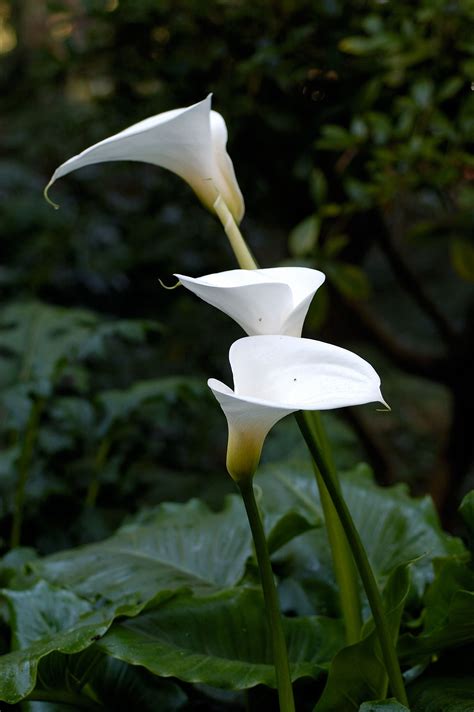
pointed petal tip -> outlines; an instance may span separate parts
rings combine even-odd
[[[49,182],[45,188],[43,192],[43,196],[47,203],[52,206],[55,210],[58,210],[60,206],[56,202],[52,201],[48,194],[49,189],[50,189],[54,182],[54,178],[52,178]]]
[[[177,281],[174,285],[170,286],[168,286],[160,279],[162,278],[158,278],[158,280],[162,288],[166,290],[171,291],[182,285],[179,279]],[[175,276],[177,275],[172,275]]]

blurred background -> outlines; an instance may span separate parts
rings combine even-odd
[[[242,333],[228,319],[181,289],[165,291],[157,279],[173,285],[173,271],[196,276],[236,266],[221,227],[179,178],[154,166],[136,163],[102,164],[79,171],[55,184],[51,196],[62,208],[54,212],[41,193],[55,167],[90,145],[150,115],[197,102],[213,91],[213,107],[226,118],[230,152],[248,209],[241,227],[261,266],[289,264],[317,267],[328,275],[307,319],[305,334],[345,346],[368,358],[379,371],[391,413],[377,413],[373,405],[331,414],[326,419],[341,469],[361,459],[371,462],[379,483],[406,482],[414,493],[431,492],[447,526],[456,526],[455,513],[462,494],[473,485],[473,407],[474,158],[470,155],[474,133],[474,6],[470,0],[301,0],[0,0],[0,87],[2,102],[0,145],[1,262],[0,267],[0,523],[1,546],[34,543],[44,552],[107,535],[129,513],[161,501],[198,495],[215,504],[233,485],[224,471],[226,433],[224,417],[204,384],[209,376],[229,379],[227,348]],[[268,461],[303,451],[291,418],[276,427],[263,453]]]

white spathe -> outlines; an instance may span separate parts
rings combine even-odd
[[[213,203],[220,194],[238,224],[244,215],[244,201],[236,179],[232,162],[226,150],[227,136],[226,124],[222,116],[211,109],[211,93],[206,99],[189,107],[168,111],[146,119],[90,147],[68,160],[56,169],[46,189],[46,193],[57,179],[79,168],[101,162],[127,160],[139,161],[154,164],[172,171],[188,183],[205,206],[213,213]]]
[[[207,381],[227,418],[229,434],[227,454],[227,468],[231,476],[238,481],[252,476],[257,468],[264,440],[273,425],[288,414],[300,410],[323,410],[374,402],[380,402],[386,405],[381,394],[379,376],[369,363],[350,351],[324,342],[282,335],[248,336],[235,342],[230,349],[229,358],[234,380],[234,390],[214,378]]]
[[[185,287],[205,301],[224,312],[238,323],[248,335],[284,334],[290,336],[301,336],[303,323],[312,299],[315,293],[325,280],[325,275],[317,270],[300,267],[281,267],[277,268],[246,270],[234,270],[211,274],[198,278],[193,278],[179,274],[174,274]]]

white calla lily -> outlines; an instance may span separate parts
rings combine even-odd
[[[151,163],[174,172],[188,183],[202,202],[211,212],[215,212],[213,205],[217,197],[221,196],[238,224],[244,215],[244,201],[235,176],[232,162],[226,150],[227,130],[223,117],[211,109],[211,94],[206,99],[189,107],[168,111],[146,119],[90,147],[68,160],[56,169],[46,189],[45,194],[57,179],[81,167],[108,161],[131,160]]]
[[[264,440],[273,425],[288,414],[300,410],[323,410],[374,402],[380,402],[386,405],[381,394],[379,376],[368,362],[348,350],[319,341],[282,335],[245,337],[235,342],[230,349],[229,358],[234,380],[234,390],[214,378],[207,381],[226,416],[229,430],[227,457],[227,470],[236,481],[252,477],[258,464]]]
[[[248,335],[257,335],[282,334],[292,336],[301,336],[303,323],[312,299],[315,293],[325,280],[325,274],[316,270],[300,267],[282,267],[266,269],[244,270],[237,269],[194,278],[179,274],[174,274],[185,287],[205,301],[221,310],[236,321]]]

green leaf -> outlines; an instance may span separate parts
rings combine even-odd
[[[369,698],[382,698],[386,692],[387,678],[379,643],[371,621],[368,626],[372,631],[360,642],[344,648],[337,653],[331,664],[327,682],[322,695],[313,712],[332,712],[343,708],[345,712],[359,711],[359,705]],[[400,622],[410,583],[407,566],[400,566],[390,576],[384,592],[384,606],[393,641],[397,639]]]
[[[311,253],[317,242],[320,230],[320,218],[316,215],[312,215],[301,222],[292,230],[289,236],[289,249],[291,254],[297,257],[303,257]]]
[[[310,189],[311,195],[317,206],[320,206],[325,203],[327,196],[328,187],[326,178],[323,172],[315,167],[311,173],[309,185]]]
[[[41,660],[55,651],[66,653],[76,653],[92,645],[95,640],[106,632],[115,615],[129,614],[133,615],[140,611],[139,607],[104,607],[94,611],[89,603],[81,599],[71,591],[60,590],[41,580],[30,589],[18,591],[3,591],[2,596],[6,599],[10,612],[14,651],[0,657],[0,700],[14,704],[30,693],[36,683],[38,666]]]
[[[270,553],[272,554],[293,539],[298,536],[310,530],[316,526],[309,523],[307,519],[296,512],[289,512],[279,519],[276,524],[271,530],[267,537],[267,545]]]
[[[60,698],[62,694],[66,700],[67,695],[73,693],[77,699],[76,703],[79,709],[86,702],[99,701],[98,709],[110,709],[118,712],[138,709],[142,712],[174,712],[182,708],[188,699],[181,688],[172,681],[156,678],[142,668],[130,666],[117,659],[111,658],[98,651],[97,646],[93,646],[81,653],[73,655],[64,655],[57,653],[41,660],[38,676],[41,682],[41,687],[36,687],[31,697]],[[33,711],[43,712],[43,703],[34,703]],[[72,708],[68,704],[66,712]]]
[[[71,361],[105,356],[107,346],[113,338],[135,342],[143,340],[148,330],[156,326],[150,322],[119,320],[112,322],[103,320],[93,313],[85,310],[58,307],[36,302],[12,303],[3,308],[0,318],[0,386],[4,387],[18,382],[31,384],[37,394],[45,396],[50,392],[52,383],[62,369]]]
[[[337,262],[331,262],[326,265],[326,271],[328,278],[334,285],[341,294],[350,299],[367,299],[370,293],[370,284],[367,275],[358,267],[349,263]]]
[[[173,676],[188,682],[201,683],[228,689],[245,689],[260,684],[275,686],[271,649],[261,591],[249,588],[242,588],[223,592],[207,598],[197,598],[181,595],[154,609],[148,611],[137,618],[116,625],[97,644],[103,651],[133,665],[141,665],[155,674],[166,677]],[[284,619],[291,670],[293,679],[305,676],[317,677],[340,646],[342,633],[340,622],[322,618]]]
[[[442,102],[447,100],[451,98],[461,90],[465,83],[465,79],[460,76],[452,76],[444,81],[437,91],[437,95],[438,101]]]
[[[321,134],[321,138],[316,143],[317,148],[324,150],[334,150],[336,151],[345,150],[352,147],[357,144],[357,138],[348,131],[340,126],[331,124],[329,124],[322,127]]]
[[[454,238],[451,242],[451,260],[454,268],[459,276],[463,279],[470,282],[474,281],[474,241],[463,238]]]
[[[242,578],[247,560],[251,554],[250,532],[241,501],[238,496],[229,496],[223,510],[216,513],[211,511],[201,501],[193,500],[185,504],[162,504],[152,513],[146,524],[125,526],[112,537],[102,542],[55,554],[32,563],[31,568],[35,574],[55,584],[72,589],[78,594],[92,600],[103,598],[113,601],[145,601],[160,593],[164,594],[188,587],[201,593],[233,585]]]
[[[426,587],[434,578],[433,561],[436,557],[461,554],[465,551],[462,542],[442,532],[434,506],[428,497],[415,499],[410,497],[405,486],[381,487],[375,484],[368,467],[361,465],[341,475],[343,492],[364,544],[378,580],[383,583],[391,571],[401,564],[412,561],[411,572],[414,589],[420,598]],[[280,550],[276,556],[288,577],[299,582],[313,602],[313,610],[336,615],[337,595],[333,578],[327,536],[324,528],[320,527],[306,533]],[[260,468],[255,481],[262,490],[261,506],[265,510],[267,527],[271,527],[284,506],[297,512],[315,525],[322,518],[321,509],[314,475],[309,462],[297,462],[286,464],[273,464]]]
[[[203,393],[207,393],[207,387],[203,379],[188,377],[171,377],[159,379],[153,379],[135,382],[130,388],[122,390],[117,389],[105,391],[99,394],[97,401],[103,412],[103,416],[99,431],[104,434],[114,424],[118,422],[127,422],[137,410],[142,409],[144,405],[158,401],[164,401],[171,406],[181,399],[202,397]]]
[[[406,707],[400,703],[394,698],[384,700],[364,702],[359,708],[359,712],[410,712],[410,710]]]
[[[437,677],[422,678],[409,687],[408,691],[410,703],[411,712],[472,712],[474,696],[474,680],[472,676],[466,677]]]
[[[405,634],[400,641],[400,654],[408,663],[415,664],[429,656],[435,655],[446,649],[474,642],[474,572],[465,557],[452,557],[435,561],[436,578],[425,596],[424,626],[423,631],[416,636]]]
[[[325,258],[334,258],[348,245],[349,239],[346,235],[340,234],[336,234],[328,237],[328,238],[324,243],[322,251]]]

